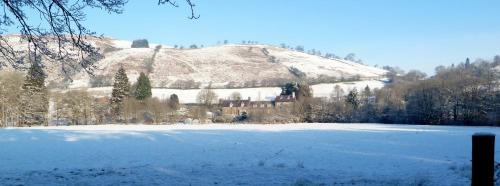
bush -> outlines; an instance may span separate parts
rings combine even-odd
[[[70,82],[65,80],[61,81],[57,81],[51,80],[53,81],[49,81],[47,85],[47,88],[52,89],[56,88],[63,89],[67,89],[70,84]]]
[[[113,84],[113,78],[111,76],[107,75],[96,75],[91,77],[89,83],[91,88],[95,87],[99,87],[112,86]]]
[[[269,51],[265,48],[262,48],[261,50],[264,55],[267,56],[269,55]]]
[[[270,55],[267,60],[267,62],[272,63],[276,63],[279,61],[277,61],[275,56]]]
[[[131,46],[131,48],[149,48],[149,44],[147,39],[140,39],[138,40],[134,40]]]
[[[228,115],[224,115],[222,116],[218,116],[214,117],[213,122],[216,123],[229,123],[233,121],[233,117]]]
[[[293,67],[289,67],[288,69],[290,73],[291,73],[295,76],[299,78],[303,78],[306,77],[306,74],[298,69],[298,68]]]
[[[243,122],[247,121],[248,117],[247,113],[245,112],[244,111],[241,115],[234,117],[233,121],[236,122]]]

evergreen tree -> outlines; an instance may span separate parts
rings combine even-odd
[[[141,72],[139,77],[137,81],[137,84],[135,92],[135,98],[138,100],[144,100],[152,96],[150,80],[149,79],[145,74]]]
[[[35,60],[32,63],[24,82],[23,87],[22,85],[21,104],[22,116],[24,125],[29,125],[27,126],[46,124],[46,118],[48,111],[48,93],[44,83],[46,75],[45,74],[42,67],[41,60],[39,56],[35,56]]]
[[[304,47],[299,45],[300,46],[296,46],[295,49],[295,50],[300,52],[304,52]]]
[[[358,93],[356,88],[355,88],[349,92],[346,99],[346,102],[351,105],[354,109],[357,109],[359,106],[360,102],[358,97]]]
[[[364,93],[363,91],[364,96],[368,96],[367,97],[371,96],[371,90],[369,86],[367,85],[364,89]]]
[[[344,93],[344,91],[338,84],[334,87],[334,91],[332,97],[333,99],[331,100],[338,101],[342,100],[344,96],[343,97]]]
[[[292,93],[298,91],[298,88],[297,83],[286,83],[285,86],[281,87],[282,90],[281,95],[292,95]]]
[[[301,119],[306,122],[312,122],[312,114],[313,116],[312,109],[312,103],[313,93],[311,87],[305,82],[303,82],[299,84],[296,84],[295,95],[296,97],[296,101],[294,105],[294,109],[297,115],[301,116]]]
[[[493,61],[492,66],[495,66],[500,65],[500,56],[498,55],[494,56],[494,57]]]
[[[170,94],[170,98],[168,102],[170,108],[174,110],[178,110],[180,106],[179,99],[177,95],[176,94],[172,94],[171,96]]]
[[[130,89],[128,78],[123,67],[120,67],[120,68],[116,74],[115,73],[115,78],[113,86],[112,95],[110,102],[111,102],[111,106],[113,114],[113,117],[115,117],[115,119],[120,119],[123,113],[123,103],[126,98],[128,98]]]
[[[369,99],[372,95],[370,87],[367,85],[364,89],[362,93],[362,100],[363,104],[368,104],[369,100]]]
[[[466,57],[465,68],[469,68],[471,63],[470,64],[470,60],[471,59],[467,58]]]

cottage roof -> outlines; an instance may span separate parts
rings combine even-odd
[[[295,97],[292,95],[280,95],[275,98],[275,102],[293,102],[295,101]]]
[[[257,106],[255,107],[260,107],[264,105],[264,107],[268,107],[266,106],[270,105],[270,108],[273,104],[273,102],[269,101],[254,101],[250,102],[250,104],[252,107]]]
[[[249,100],[220,100],[219,104],[220,104],[221,107],[231,107],[231,103],[232,105],[232,107],[241,107],[243,102],[243,107],[245,107],[249,106],[251,101]]]

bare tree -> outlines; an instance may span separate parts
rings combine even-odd
[[[21,101],[20,96],[22,92],[21,86],[22,87],[24,80],[23,74],[17,72],[1,71],[0,74],[0,117],[1,115],[0,127],[11,126],[16,126],[19,122],[21,114]]]
[[[217,102],[218,97],[216,93],[214,91],[213,92],[209,86],[208,88],[204,89],[203,89],[198,93],[197,98],[197,102],[205,106],[210,107]]]
[[[124,5],[129,1],[125,0],[95,0],[73,1],[49,0],[0,0],[0,6],[3,10],[0,16],[0,34],[6,33],[9,28],[18,28],[21,35],[19,39],[28,48],[20,49],[12,45],[10,38],[0,35],[0,68],[7,66],[11,66],[15,68],[23,68],[24,64],[31,59],[30,55],[40,55],[52,62],[56,63],[60,63],[61,70],[66,73],[70,70],[78,69],[80,68],[92,74],[94,67],[94,62],[102,58],[98,48],[94,47],[87,39],[91,37],[95,37],[96,33],[91,31],[82,23],[86,17],[85,10],[89,8],[106,10],[109,13],[122,13]],[[200,17],[194,14],[195,4],[189,0],[185,0],[191,11],[190,19],[196,19]],[[158,5],[167,4],[178,7],[177,1],[169,0],[158,0]]]
[[[189,116],[195,119],[197,119],[203,123],[208,118],[207,114],[208,108],[206,106],[202,105],[203,106],[195,106],[190,108],[189,112]]]
[[[242,96],[240,92],[233,92],[232,94],[231,92],[230,99],[233,100],[241,100],[242,98]]]
[[[342,97],[343,99],[344,94],[344,90],[339,85],[335,85],[334,89],[330,96],[331,97],[331,101],[341,101]]]
[[[92,98],[87,91],[83,90],[75,90],[62,93],[55,93],[51,96],[54,103],[54,108],[53,116],[59,124],[60,119],[67,119],[70,123],[67,124],[78,125],[85,124],[85,125],[89,124],[93,124],[92,119],[93,121],[93,115],[94,111],[92,105]]]

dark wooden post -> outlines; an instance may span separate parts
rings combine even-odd
[[[495,139],[495,135],[488,133],[477,133],[472,136],[472,175],[471,186],[494,186],[494,159]]]

